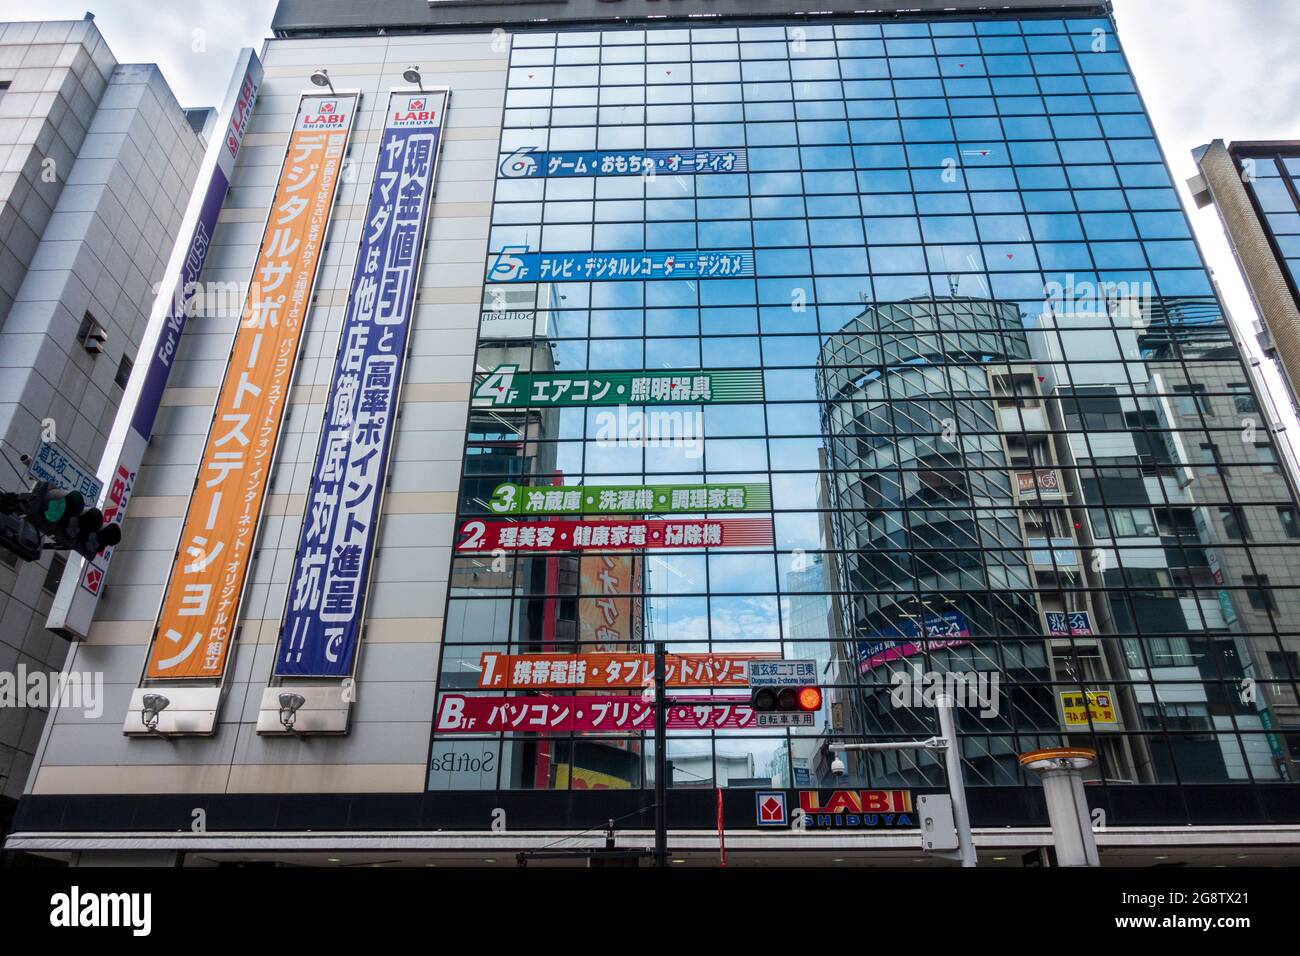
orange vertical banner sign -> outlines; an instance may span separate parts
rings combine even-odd
[[[155,630],[146,675],[149,680],[221,678],[227,660],[283,417],[357,103],[357,94],[302,96],[256,259],[253,275],[218,398]]]

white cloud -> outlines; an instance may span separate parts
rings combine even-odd
[[[29,0],[0,0],[0,20],[80,20],[88,9],[95,14],[95,22],[119,63],[157,63],[180,103],[186,106],[220,106],[234,66],[238,49],[249,45],[259,50],[268,34],[275,5],[273,0],[115,0],[44,0],[38,7]]]
[[[1119,36],[1203,252],[1223,294],[1226,305],[1251,353],[1258,356],[1252,324],[1258,316],[1214,208],[1197,210],[1185,182],[1197,172],[1190,151],[1217,138],[1227,141],[1300,139],[1300,58],[1296,57],[1295,39],[1300,33],[1300,6],[1274,0],[1181,0],[1176,4],[1154,0],[1115,0],[1115,13]],[[1263,362],[1264,376],[1290,436],[1300,432],[1279,376],[1270,363]]]

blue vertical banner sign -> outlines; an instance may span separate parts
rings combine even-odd
[[[279,636],[274,674],[278,677],[349,677],[358,643],[407,350],[448,91],[391,92],[340,339]]]

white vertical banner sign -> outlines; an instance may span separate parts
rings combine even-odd
[[[135,362],[96,473],[104,488],[97,502],[106,520],[121,526],[184,329],[197,301],[203,300],[198,283],[262,81],[263,69],[253,49],[245,48],[241,54],[204,158],[141,343],[139,355],[149,358]],[[71,551],[45,626],[70,639],[85,639],[101,594],[114,549],[108,547],[89,562]]]

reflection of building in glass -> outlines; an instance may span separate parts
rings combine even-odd
[[[1171,470],[1155,513],[1188,638],[1171,638],[1164,665],[1203,685],[1202,699],[1192,701],[1175,686],[1156,682],[1142,709],[1150,724],[1172,716],[1187,729],[1214,733],[1214,747],[1203,746],[1211,779],[1296,780],[1300,755],[1300,713],[1286,655],[1280,652],[1271,634],[1300,615],[1300,603],[1294,591],[1272,586],[1286,575],[1291,561],[1286,550],[1249,546],[1249,541],[1300,541],[1300,526],[1277,450],[1264,425],[1262,410],[1224,327],[1207,334],[1185,312],[1171,309],[1160,333],[1170,344],[1148,362],[1155,388],[1166,396],[1161,402],[1170,443],[1187,467]],[[1183,436],[1201,428],[1205,439],[1195,451]],[[1159,676],[1151,642],[1142,642],[1154,678]],[[1192,747],[1194,740],[1175,739],[1171,747]],[[1138,645],[1130,642],[1129,657],[1137,656]],[[1238,741],[1232,730],[1251,731]],[[1186,588],[1199,587],[1193,599]]]
[[[1288,773],[1280,737],[1255,733],[1239,738],[1224,730],[1264,730],[1272,716],[1240,695],[1243,679],[1261,674],[1269,652],[1255,653],[1235,633],[1243,627],[1237,608],[1249,590],[1232,592],[1221,585],[1252,586],[1251,564],[1278,552],[1261,549],[1253,560],[1240,543],[1247,539],[1215,517],[1246,519],[1232,502],[1233,475],[1255,491],[1290,499],[1268,439],[1244,441],[1237,415],[1259,413],[1221,314],[1212,302],[1157,298],[1128,313],[1105,308],[1047,309],[1030,341],[1045,373],[1042,380],[1053,428],[1066,430],[1056,445],[1076,488],[1086,578],[1091,587],[1089,631],[1124,636],[1119,642],[1071,636],[1073,678],[1101,686],[1107,679],[1099,666],[1134,683],[1116,688],[1117,723],[1172,732],[1158,744],[1142,737],[1127,741],[1137,781],[1170,779],[1176,772],[1206,780],[1273,779]],[[1260,689],[1294,702],[1292,694],[1272,683]],[[1252,463],[1246,470],[1222,466],[1225,460]],[[1253,601],[1273,600],[1266,591],[1255,589]],[[1138,353],[1146,360],[1142,365],[1123,360]],[[1086,643],[1100,654],[1079,655]]]
[[[1029,361],[1029,349],[1016,304],[956,298],[873,305],[827,340],[820,353],[822,393],[837,546],[840,556],[841,589],[853,593],[843,606],[843,631],[856,642],[851,664],[870,689],[849,699],[844,730],[856,733],[920,733],[921,715],[895,705],[890,692],[893,675],[927,672],[999,672],[1020,686],[1011,705],[983,729],[1034,735],[1058,730],[1051,693],[1032,685],[1049,679],[1049,666],[1029,560],[1049,545],[1032,537],[1038,529],[1022,525],[1016,507],[1023,490],[1014,484],[1013,450],[1024,452],[1023,441],[1003,436],[996,396],[1009,387],[1035,394],[1032,375],[1016,372]],[[967,757],[974,772],[990,783],[1013,776],[1016,750],[1011,738],[971,739]],[[889,785],[926,780],[913,754],[873,755],[870,780]],[[1063,530],[1050,533],[1053,548],[1064,534],[1067,553],[1073,542]]]
[[[565,555],[499,556],[468,559],[453,571],[452,593],[501,595],[498,599],[452,605],[466,613],[448,619],[447,626],[464,635],[507,633],[513,653],[549,653],[632,652],[641,650],[641,601],[643,562],[637,555]],[[492,516],[491,501],[495,488],[504,481],[535,487],[563,486],[565,480],[557,461],[560,409],[497,409],[480,403],[471,409],[462,486],[462,514]],[[514,788],[618,789],[641,785],[640,742],[528,737],[513,742],[502,755],[501,772]],[[560,367],[548,329],[564,328],[563,297],[552,284],[544,284],[485,292],[478,356],[480,372],[504,365],[516,365],[525,370],[548,372]],[[477,686],[478,653],[489,645],[458,653],[465,688]],[[510,594],[535,595],[524,602],[511,602]]]

